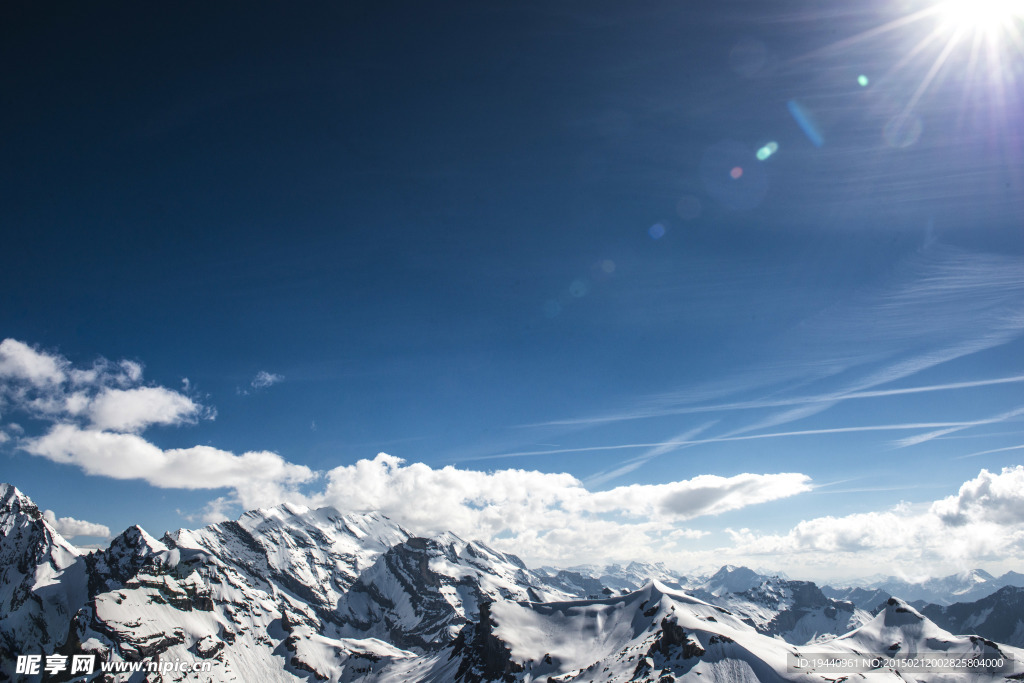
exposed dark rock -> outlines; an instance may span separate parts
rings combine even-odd
[[[452,657],[460,656],[461,660],[455,679],[460,683],[481,683],[495,681],[506,681],[510,683],[514,680],[516,674],[524,670],[521,665],[512,660],[509,648],[493,634],[493,628],[497,625],[491,620],[490,609],[491,602],[483,602],[480,606],[480,620],[475,624],[469,624],[461,630],[453,643]]]
[[[707,652],[695,638],[688,636],[682,627],[673,619],[666,617],[661,622],[661,632],[648,651],[648,657],[656,652],[666,658],[672,657],[674,648],[678,650],[683,660],[702,656]]]

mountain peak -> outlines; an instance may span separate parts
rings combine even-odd
[[[713,579],[718,578],[732,577],[736,576],[753,577],[757,576],[756,572],[746,567],[726,564],[722,566],[711,578]]]
[[[967,570],[942,578],[933,579],[933,581],[940,582],[953,583],[957,582],[963,585],[970,585],[989,582],[995,578],[991,573],[979,568],[975,568]]]
[[[885,626],[899,626],[918,623],[926,618],[917,610],[904,600],[894,597],[890,597],[886,602],[881,615]]]
[[[111,542],[111,547],[117,544],[122,544],[128,547],[145,549],[147,554],[158,552],[166,551],[167,547],[164,543],[154,537],[138,525],[132,525],[123,532],[115,539]]]
[[[70,543],[46,520],[36,504],[25,494],[11,484],[0,484],[0,538],[6,538],[9,543],[23,547],[33,546],[37,548],[36,557],[50,556],[54,567],[60,570],[72,563],[82,553]]]
[[[0,483],[0,519],[12,515],[24,515],[33,520],[42,520],[42,513],[30,498],[13,485],[4,483]]]
[[[716,595],[723,592],[734,593],[740,593],[751,589],[765,579],[749,568],[740,566],[725,565],[706,581],[705,589]]]

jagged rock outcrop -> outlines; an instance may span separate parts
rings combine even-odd
[[[510,683],[516,679],[514,675],[523,671],[523,666],[513,660],[509,648],[493,634],[494,625],[490,615],[491,602],[483,602],[480,606],[477,623],[468,625],[461,630],[452,645],[450,657],[459,657],[461,661],[456,672],[456,681],[463,683],[481,683],[485,681],[505,681]]]

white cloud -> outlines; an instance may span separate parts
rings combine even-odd
[[[53,512],[49,510],[44,510],[43,515],[44,519],[62,536],[66,538],[73,538],[77,536],[87,536],[109,538],[111,534],[107,526],[86,521],[75,519],[71,517],[63,517],[58,519]]]
[[[115,363],[101,358],[84,368],[73,367],[66,358],[37,351],[25,343],[7,338],[0,345],[0,405],[11,412],[22,412],[33,418],[54,422],[72,422],[86,424],[95,428],[119,431],[138,432],[152,425],[172,425],[194,423],[200,418],[213,419],[214,412],[198,403],[186,394],[156,386],[142,386],[142,365],[134,361],[125,360]]]
[[[90,368],[69,368],[67,374],[71,383],[77,386],[113,386],[128,387],[139,383],[142,379],[142,365],[134,361],[123,360],[115,364],[103,358],[98,358]],[[63,365],[67,366],[71,365],[64,359],[60,359]]]
[[[258,389],[267,388],[284,380],[284,376],[260,370],[250,383],[253,389]]]
[[[792,473],[772,474],[755,474],[746,473],[728,477],[700,475],[688,480],[655,485],[630,485],[590,494],[586,498],[588,512],[623,512],[636,516],[685,520],[708,515],[715,515],[753,505],[788,497],[811,490],[810,478],[803,474]]]
[[[222,496],[210,501],[204,508],[201,519],[204,524],[212,524],[230,520],[228,511],[235,506],[235,502],[229,498]]]
[[[511,469],[486,472],[447,467],[436,469],[421,463],[406,464],[401,459],[385,454],[326,472],[326,486],[319,494],[302,494],[300,486],[315,481],[319,475],[308,468],[288,462],[278,454],[262,451],[237,454],[207,446],[163,450],[138,434],[111,431],[64,422],[55,424],[45,435],[21,441],[23,449],[36,456],[81,468],[85,473],[119,479],[138,479],[160,488],[203,489],[229,489],[229,494],[213,499],[199,517],[206,523],[228,519],[227,511],[237,505],[245,509],[294,502],[310,505],[331,505],[343,511],[380,510],[419,535],[451,530],[467,538],[479,539],[537,562],[573,563],[583,561],[654,559],[708,533],[681,525],[685,521],[791,496],[811,489],[808,477],[800,474],[743,474],[732,477],[704,475],[687,480],[655,485],[632,485],[593,493],[572,475]]]
[[[675,529],[667,534],[666,538],[671,541],[694,540],[710,535],[710,532],[692,529]]]
[[[7,338],[0,345],[0,398],[5,407],[52,424],[44,434],[19,439],[19,446],[28,453],[80,468],[87,473],[119,479],[137,479],[162,488],[205,489],[230,488],[231,494],[223,499],[249,508],[277,504],[285,500],[302,501],[296,487],[318,477],[310,468],[290,463],[274,452],[254,451],[238,454],[208,446],[164,450],[139,435],[150,426],[192,424],[201,418],[213,419],[215,412],[187,395],[161,386],[142,386],[143,365],[126,359],[116,363],[100,358],[87,367],[75,367],[64,357],[39,352],[23,342]],[[12,422],[0,429],[0,441],[6,441],[23,430]],[[266,387],[283,377],[263,372],[253,381]],[[75,529],[73,522],[69,517],[65,527]]]
[[[294,490],[297,485],[314,479],[316,475],[307,467],[290,463],[277,454],[265,451],[246,452],[240,455],[207,446],[163,450],[135,434],[84,429],[72,424],[62,423],[54,426],[43,436],[26,440],[22,446],[27,452],[60,463],[77,466],[87,473],[119,479],[139,479],[161,488],[206,489],[231,488],[242,505],[249,508],[276,504],[284,500],[297,500],[302,497]]]
[[[10,378],[20,380],[26,380],[36,386],[59,384],[67,379],[63,368],[67,363],[61,358],[37,351],[23,342],[8,338],[0,342],[0,378]]]
[[[436,469],[422,463],[407,464],[392,455],[382,455],[328,471],[326,491],[314,498],[317,503],[331,505],[343,511],[379,510],[413,531],[425,535],[450,530],[464,537],[479,539],[536,561],[602,561],[613,557],[619,559],[654,558],[660,536],[678,532],[671,540],[699,537],[703,532],[677,528],[680,522],[791,496],[810,489],[809,478],[801,474],[742,474],[734,477],[698,476],[693,479],[656,485],[632,485],[601,492],[589,492],[578,479],[567,473],[549,473],[511,469],[485,472],[447,467]]]
[[[1000,474],[995,474],[983,469],[976,478],[963,484],[957,494],[936,502],[932,506],[930,512],[943,521],[947,526],[960,527],[978,523],[992,523],[1005,526],[1024,526],[1024,467],[1018,466],[1014,468],[1004,468]]]
[[[183,394],[161,387],[138,387],[131,389],[104,389],[91,400],[88,409],[89,416],[94,427],[118,431],[137,431],[154,424],[171,425],[195,422],[202,408]]]
[[[135,383],[140,381],[142,376],[142,366],[138,363],[128,360],[121,360],[119,365],[127,383]]]
[[[957,494],[924,506],[899,505],[890,510],[860,513],[839,517],[828,516],[802,521],[785,534],[763,534],[749,529],[729,530],[734,546],[717,550],[718,556],[776,556],[776,562],[795,562],[804,567],[831,563],[848,567],[860,566],[870,570],[872,566],[901,567],[916,573],[940,574],[974,567],[984,561],[1024,560],[1024,467],[1018,466],[995,473],[983,469],[978,476],[962,485]]]

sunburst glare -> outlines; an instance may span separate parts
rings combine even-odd
[[[967,29],[990,33],[1015,32],[1020,27],[1015,26],[1024,16],[1024,3],[1020,0],[947,0],[938,6],[939,14],[947,25],[959,29]]]
[[[1013,114],[1024,73],[1024,0],[941,0],[903,5],[904,11],[856,33],[798,57],[792,64],[814,61],[827,56],[849,56],[852,48],[866,49],[889,58],[875,63],[878,73],[872,76],[871,83],[880,85],[889,93],[895,109],[887,127],[909,130],[920,125],[917,117],[924,114],[924,103],[941,92],[939,85],[943,82],[963,88],[958,96],[948,91],[941,95],[947,104],[952,96],[957,99],[962,121],[978,121],[981,113],[994,126],[1003,126]],[[863,88],[870,82],[863,74],[856,80]]]

